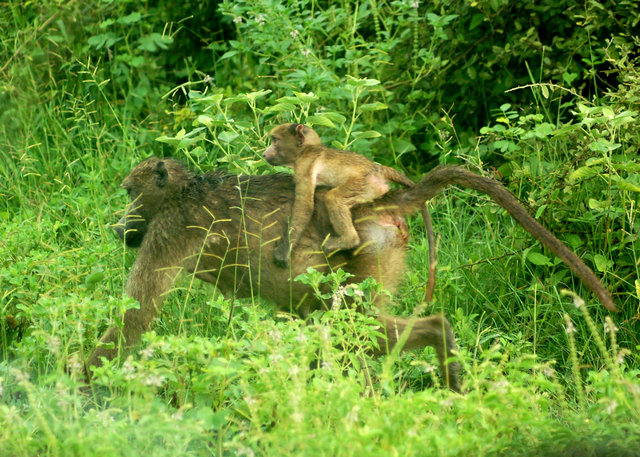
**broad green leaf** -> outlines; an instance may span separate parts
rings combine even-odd
[[[603,138],[599,138],[599,139],[593,142],[589,146],[589,148],[594,151],[599,152],[605,153],[619,148],[622,144],[611,142]]]
[[[595,254],[597,255],[594,255],[594,260],[597,270],[601,272],[606,272],[610,270],[613,265],[613,262],[609,260],[605,257],[599,254]]]
[[[240,52],[236,50],[232,50],[226,52],[221,56],[219,60],[223,60],[228,59],[238,54]]]
[[[128,25],[139,21],[142,17],[141,13],[137,12],[134,12],[128,15],[117,19],[117,23]]]
[[[271,90],[259,90],[261,91],[257,91],[246,94],[247,98],[250,100],[254,101],[259,98],[261,98],[265,96],[271,92]]]
[[[292,104],[297,105],[301,104],[301,100],[299,98],[291,96],[287,96],[276,99],[276,102],[286,104]]]
[[[549,257],[546,256],[538,252],[532,251],[531,251],[527,253],[527,260],[534,264],[534,265],[543,266],[550,266],[552,265]]]
[[[323,112],[321,113],[317,113],[315,114],[320,114],[325,117],[329,119],[333,122],[340,124],[342,124],[346,121],[346,117],[341,114],[334,112]]]
[[[294,94],[301,102],[306,103],[311,103],[319,98],[316,95],[311,92],[307,93],[299,92],[294,92]]]
[[[353,132],[352,135],[355,139],[359,139],[374,138],[380,137],[381,135],[379,132],[371,130],[367,131],[359,132]]]
[[[610,108],[608,107],[604,107],[603,106],[602,111],[603,116],[609,119],[613,119],[615,115],[614,111]]]
[[[386,104],[379,102],[374,102],[376,103],[372,103],[360,105],[359,109],[364,112],[383,110],[390,108]]]
[[[239,137],[239,134],[231,131],[225,131],[218,134],[217,139],[225,143],[229,143]]]
[[[543,84],[544,85],[540,85],[541,93],[544,98],[547,99],[549,98],[549,91],[547,86]]]
[[[571,173],[568,178],[570,182],[575,183],[594,176],[600,171],[600,167],[592,167],[584,166],[586,167],[581,167]]]
[[[328,127],[335,128],[335,124],[327,117],[322,115],[313,115],[306,118],[306,122],[313,125],[320,125]]]
[[[618,187],[622,190],[626,190],[627,191],[640,193],[640,186],[637,185],[628,181],[621,180],[617,182]]]
[[[278,103],[275,105],[271,106],[267,108],[267,111],[272,112],[291,112],[295,111],[296,107],[294,104],[290,103]]]
[[[213,121],[213,118],[207,115],[200,115],[196,118],[196,122],[204,125],[208,127],[212,125]]]

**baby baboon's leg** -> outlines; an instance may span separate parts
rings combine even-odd
[[[391,316],[382,314],[378,318],[386,329],[388,346],[390,351],[403,337],[403,332],[407,329],[408,334],[402,348],[404,351],[429,346],[433,346],[436,350],[444,383],[455,392],[460,392],[461,388],[460,373],[460,364],[455,361],[448,361],[448,359],[455,356],[453,353],[456,349],[455,339],[447,319],[441,314],[420,318],[406,318]]]
[[[341,250],[350,249],[360,244],[360,238],[353,224],[350,208],[356,204],[370,200],[381,195],[379,191],[369,188],[367,177],[360,177],[351,179],[327,192],[324,199],[328,214],[333,227],[337,235],[336,237],[330,237],[325,244],[324,249],[327,253],[336,250]]]

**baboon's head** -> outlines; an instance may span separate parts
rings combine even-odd
[[[126,208],[125,215],[116,225],[114,229],[119,238],[124,241],[128,247],[136,248],[140,246],[149,227],[155,216],[159,213],[170,198],[180,194],[193,175],[175,160],[152,157],[138,164],[123,181],[121,187],[125,189],[130,197],[130,201]]]
[[[263,154],[263,158],[272,165],[282,165],[293,166],[303,148],[307,146],[318,146],[322,144],[321,140],[316,132],[311,128],[301,124],[288,123],[279,125],[272,130],[269,135],[271,138],[271,145],[267,148]]]

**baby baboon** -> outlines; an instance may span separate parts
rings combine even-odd
[[[422,209],[426,200],[433,198],[447,185],[455,184],[487,193],[566,263],[596,294],[608,309],[616,310],[611,297],[590,269],[572,252],[531,217],[510,192],[497,182],[457,167],[442,167],[431,171],[415,187],[391,191],[377,201],[355,206],[353,210],[356,228],[363,243],[353,256],[338,252],[327,260],[319,249],[330,224],[322,199],[326,189],[318,188],[312,221],[301,235],[298,249],[292,253],[291,271],[274,266],[272,261],[274,241],[279,238],[291,209],[295,185],[291,175],[239,176],[215,172],[196,175],[174,160],[151,158],[139,164],[122,183],[132,198],[118,233],[128,246],[140,248],[126,285],[126,293],[140,302],[140,308],[126,311],[122,328],[115,326],[108,330],[88,361],[88,366],[100,366],[103,358],[112,359],[117,356],[120,346],[127,348],[135,345],[161,308],[164,295],[169,291],[178,272],[184,269],[217,286],[222,293],[245,297],[260,295],[287,311],[298,313],[303,318],[314,309],[325,309],[326,304],[316,297],[307,286],[291,279],[304,272],[310,266],[326,271],[340,267],[354,275],[348,281],[357,282],[372,276],[391,292],[396,290],[406,270],[405,260],[408,231],[403,215]],[[456,392],[460,390],[459,363],[446,361],[453,355],[455,344],[449,324],[442,315],[411,319],[390,316],[385,311],[385,294],[375,297],[379,320],[387,337],[380,345],[382,353],[392,349],[404,331],[408,333],[403,349],[419,348],[429,345],[436,348],[445,383]]]
[[[354,205],[374,200],[389,191],[389,181],[397,182],[409,187],[413,186],[414,182],[397,170],[377,164],[358,153],[333,149],[324,146],[314,130],[301,124],[283,124],[274,128],[270,133],[272,143],[262,155],[272,165],[286,165],[294,168],[295,194],[289,231],[289,242],[285,235],[276,248],[274,259],[279,266],[287,266],[291,250],[295,249],[313,214],[315,189],[319,186],[327,186],[332,189],[325,193],[324,204],[337,237],[330,237],[323,246],[326,252],[350,249],[359,245],[361,240],[352,222],[351,209]]]

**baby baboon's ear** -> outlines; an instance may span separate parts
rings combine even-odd
[[[155,170],[155,181],[157,186],[162,187],[166,185],[168,181],[168,171],[166,168],[164,161],[159,161],[156,166],[154,172]]]

